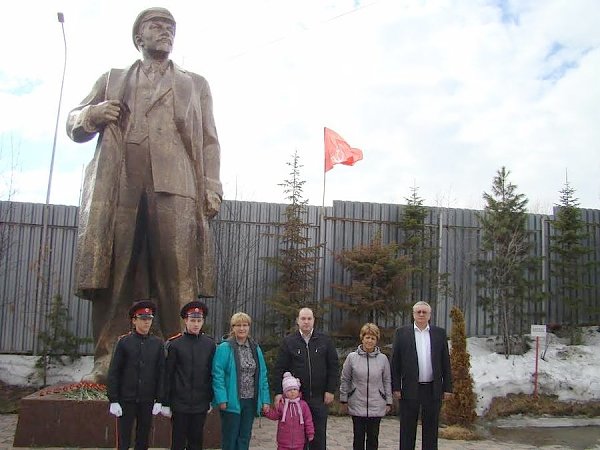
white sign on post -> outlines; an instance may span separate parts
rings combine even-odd
[[[530,330],[531,337],[546,337],[546,325],[531,325],[531,332]]]
[[[535,368],[534,377],[534,397],[537,397],[538,387],[538,364],[539,346],[539,342],[540,338],[546,338],[546,325],[539,325],[531,325],[531,329],[530,332],[531,336],[535,338],[536,342]]]

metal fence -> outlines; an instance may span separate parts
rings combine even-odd
[[[73,206],[48,205],[49,255],[45,267],[39,266],[44,204],[0,202],[0,353],[30,353],[34,352],[38,330],[42,330],[54,295],[61,295],[71,314],[70,331],[81,337],[91,337],[91,309],[88,301],[80,299],[73,295],[74,252],[76,244],[78,208]],[[276,256],[279,248],[286,205],[252,202],[224,201],[221,212],[212,224],[216,239],[217,273],[217,296],[208,300],[210,311],[207,323],[208,332],[218,337],[226,333],[231,312],[244,310],[254,318],[253,332],[260,340],[268,331],[264,323],[268,306],[265,300],[272,294],[277,277],[277,270],[265,261],[266,257]],[[468,335],[486,335],[494,333],[494,327],[477,301],[476,273],[472,263],[478,259],[481,235],[476,210],[431,207],[425,222],[439,248],[437,267],[441,273],[447,273],[448,290],[431,297],[428,289],[421,289],[419,296],[435,304],[433,322],[446,328],[450,327],[449,310],[456,303],[464,311]],[[308,206],[307,235],[312,245],[323,244],[315,287],[315,300],[319,302],[336,295],[330,285],[348,283],[351,277],[335,260],[335,254],[370,242],[380,232],[383,243],[404,242],[404,232],[400,224],[404,209],[403,205],[335,201],[331,207]],[[556,282],[551,275],[550,237],[553,233],[552,216],[529,214],[527,224],[535,256],[543,257],[538,288],[546,295],[544,302],[527,305],[530,320],[539,323],[562,323],[566,307],[555,294]],[[581,293],[587,308],[580,319],[586,323],[600,323],[600,266],[587,271],[586,281],[593,287]],[[592,250],[587,261],[600,261],[600,210],[581,210],[589,238],[584,244]],[[325,328],[335,330],[345,321],[345,313],[331,307],[322,320]],[[392,327],[408,321],[409,317],[382,317],[377,320],[381,326]],[[90,354],[93,348],[88,343],[82,351]]]

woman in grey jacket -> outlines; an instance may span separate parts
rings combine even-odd
[[[347,412],[352,416],[353,424],[353,450],[378,450],[378,440],[380,421],[391,409],[392,399],[390,366],[387,356],[380,352],[377,346],[380,336],[379,328],[375,324],[367,323],[361,328],[360,335],[361,343],[356,350],[348,355],[344,363],[341,376],[340,397],[343,412]]]

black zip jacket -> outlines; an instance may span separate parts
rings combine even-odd
[[[212,363],[216,347],[214,340],[204,334],[195,335],[185,332],[168,340],[166,346],[167,352],[164,395],[162,402],[163,406],[168,406],[174,411],[182,413],[194,414],[208,411],[213,396],[212,383]]]
[[[285,337],[280,347],[272,380],[275,394],[282,394],[282,377],[287,370],[301,380],[301,391],[304,399],[308,402],[323,402],[324,392],[336,393],[339,377],[338,368],[339,364],[337,352],[331,338],[323,333],[314,331],[307,346],[299,331]]]
[[[120,337],[115,346],[108,373],[107,392],[110,403],[135,402],[152,402],[162,397],[162,390],[164,370],[164,349],[163,342],[160,338],[150,335],[141,335],[133,331],[128,334]]]

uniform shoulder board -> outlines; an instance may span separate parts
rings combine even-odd
[[[119,336],[118,339],[119,340],[127,336],[131,335],[131,332],[129,332],[125,334]]]
[[[177,333],[177,334],[168,338],[167,341],[171,341],[176,339],[182,336],[182,333]]]

